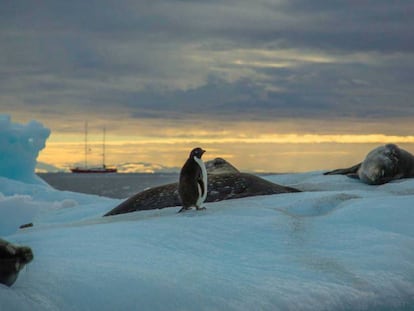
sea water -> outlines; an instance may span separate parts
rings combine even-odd
[[[178,173],[122,173],[84,174],[62,173],[40,173],[37,175],[44,180],[55,189],[89,194],[93,194],[113,198],[117,198],[121,199],[129,197],[148,188],[178,181]]]

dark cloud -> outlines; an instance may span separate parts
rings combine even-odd
[[[280,1],[261,0],[255,1],[199,1],[193,0],[113,1],[105,0],[79,1],[6,1],[2,2],[0,14],[0,107],[69,114],[78,111],[126,112],[133,117],[182,119],[195,117],[206,118],[237,119],[243,118],[263,120],[283,118],[387,118],[413,115],[414,47],[414,5],[408,1],[319,1],[292,0]]]

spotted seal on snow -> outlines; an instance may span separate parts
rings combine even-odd
[[[10,286],[14,284],[17,279],[19,273],[23,268],[27,264],[33,260],[33,253],[30,247],[23,246],[18,246],[8,242],[6,240],[0,239],[0,283]]]
[[[271,182],[254,175],[240,172],[233,166],[222,158],[217,158],[205,163],[208,175],[207,197],[205,202],[213,202],[254,196],[284,193],[301,192],[294,188],[282,186]],[[103,216],[108,216],[144,210],[160,209],[170,207],[181,206],[180,199],[178,193],[178,183],[172,183],[145,190],[129,198],[107,213]]]
[[[364,161],[348,168],[338,169],[324,173],[324,175],[332,175],[339,174],[346,175],[350,177],[358,178],[363,182],[372,185],[378,185],[386,183],[393,180],[405,178],[410,178],[414,177],[414,156],[410,153],[394,144],[387,144],[378,147],[369,152]]]

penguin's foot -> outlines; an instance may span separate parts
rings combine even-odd
[[[202,210],[206,210],[206,208],[204,207],[196,207],[196,209],[197,211]]]
[[[184,211],[191,210],[191,207],[183,207],[177,212],[180,213]]]

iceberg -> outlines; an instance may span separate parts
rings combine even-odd
[[[0,310],[300,310],[413,310],[414,303],[414,179],[403,179],[379,186],[370,186],[344,176],[323,176],[321,172],[312,172],[265,176],[272,182],[297,188],[305,192],[253,197],[205,204],[207,211],[178,213],[179,207],[105,217],[101,216],[122,201],[114,199],[56,190],[47,185],[33,181],[33,164],[39,149],[30,147],[26,152],[31,165],[14,165],[24,160],[19,156],[8,159],[10,164],[22,170],[11,174],[6,170],[1,170],[0,185],[0,236],[12,243],[31,246],[35,259],[22,271],[13,287],[0,286]],[[12,144],[2,145],[2,154],[12,154]],[[19,230],[19,225],[32,221],[35,226]],[[29,125],[22,126],[19,134],[24,135]],[[14,132],[17,140],[26,140]],[[43,128],[36,122],[37,129]]]
[[[41,179],[37,177],[34,173],[37,157],[40,151],[45,147],[45,143],[50,134],[50,130],[38,122],[32,121],[25,125],[12,122],[10,116],[6,115],[0,115],[0,176],[22,181],[28,183],[42,183]]]

